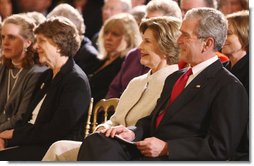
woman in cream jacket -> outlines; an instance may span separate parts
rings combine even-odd
[[[181,21],[174,17],[159,17],[145,20],[140,26],[140,30],[143,35],[143,40],[139,47],[139,50],[141,54],[141,63],[151,69],[147,74],[134,78],[128,85],[126,89],[121,96],[115,112],[110,119],[105,123],[97,126],[96,131],[97,131],[117,125],[132,126],[140,119],[150,114],[153,110],[163,88],[165,79],[171,74],[178,69],[178,50],[176,42],[179,32]],[[78,153],[82,142],[66,141],[58,141],[51,145],[51,146],[42,160],[47,161],[58,160],[65,161],[73,161],[77,160]]]

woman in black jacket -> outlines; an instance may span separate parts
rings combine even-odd
[[[49,146],[55,141],[64,139],[71,140],[82,140],[84,136],[84,125],[91,96],[89,83],[86,75],[78,65],[76,65],[72,57],[78,49],[80,44],[80,39],[74,24],[64,17],[54,17],[39,25],[35,30],[36,38],[37,38],[36,47],[39,55],[39,59],[42,64],[46,64],[50,69],[46,71],[43,74],[37,85],[39,92],[35,94],[29,109],[28,117],[26,122],[21,122],[18,127],[10,130],[6,130],[0,133],[0,148],[4,150],[0,152],[0,160],[4,160],[13,161],[11,160],[26,161],[41,160]],[[11,147],[13,146],[19,146],[17,147],[6,150],[5,147]]]

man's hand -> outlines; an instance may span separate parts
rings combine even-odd
[[[106,137],[110,137],[114,138],[116,134],[117,135],[118,135],[125,139],[129,141],[133,141],[135,139],[135,135],[134,132],[125,127],[121,125],[119,126],[117,126],[102,130],[98,131],[101,133],[105,134]]]
[[[168,146],[167,143],[155,137],[149,137],[151,138],[147,138],[142,141],[140,141],[136,142],[137,147],[144,156],[149,157],[156,157],[163,156],[167,155],[168,150]]]

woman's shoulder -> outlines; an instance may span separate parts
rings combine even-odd
[[[89,82],[86,74],[77,64],[74,64],[74,65],[70,71],[65,73],[62,77],[63,77],[64,80],[69,82],[69,81],[73,83],[74,84],[80,83],[80,82],[84,83],[85,82]]]
[[[48,68],[44,66],[35,65],[30,68],[28,69],[23,69],[23,71],[21,73],[22,79],[25,84],[33,84],[39,80],[41,79],[43,80],[45,79],[45,75],[49,75],[48,74],[44,72],[47,71]]]
[[[49,68],[45,66],[39,65],[35,64],[37,65],[33,65],[29,70],[29,73],[33,73],[31,74],[36,73],[42,73],[46,71],[48,68],[49,70]]]
[[[148,72],[142,75],[135,77],[134,78],[130,80],[129,84],[131,87],[131,85],[135,86],[139,84],[143,84],[147,82],[148,80],[149,75],[150,77],[150,71],[148,71]]]
[[[4,70],[3,69],[7,67],[5,65],[1,63],[1,60],[0,63],[0,70]]]

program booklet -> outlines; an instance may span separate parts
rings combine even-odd
[[[1,151],[12,149],[20,147],[18,146],[11,146],[13,147],[8,147],[0,150]]]
[[[115,135],[115,138],[128,144],[135,145],[136,145],[135,142],[131,141],[129,141],[123,138],[119,135]]]

